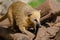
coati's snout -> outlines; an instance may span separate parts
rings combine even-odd
[[[40,25],[40,22],[36,19],[33,20],[35,21],[37,25]]]
[[[36,11],[38,10],[34,11],[33,10],[31,17],[36,23],[36,24],[40,25],[40,11]]]
[[[34,10],[36,11],[33,11],[29,14],[31,15],[28,15],[31,21],[32,21],[36,24],[41,25],[40,22],[40,11]]]

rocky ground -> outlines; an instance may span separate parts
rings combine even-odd
[[[60,12],[54,12],[55,13],[51,12],[51,10],[48,3],[47,3],[46,4],[44,3],[44,4],[35,9],[42,10],[41,14],[42,16],[41,16],[40,22],[41,22],[41,27],[39,28],[39,27],[37,27],[37,31],[36,31],[36,34],[34,33],[34,30],[29,30],[27,29],[28,31],[26,31],[27,34],[24,34],[20,32],[18,28],[12,28],[12,27],[11,28],[10,27],[11,26],[7,18],[6,20],[4,20],[3,22],[0,22],[0,40],[60,40]],[[0,16],[0,17],[2,17]],[[1,8],[1,7],[0,7]],[[1,10],[0,10],[1,11]],[[38,25],[37,25],[38,26]],[[17,27],[17,26],[16,27]]]
[[[38,28],[37,33],[35,36],[34,32],[30,31],[25,32],[27,33],[27,35],[26,34],[22,34],[21,32],[19,32],[19,30],[17,30],[18,28],[17,29],[11,29],[11,28],[10,29],[8,25],[9,25],[9,22],[7,18],[6,20],[0,23],[1,26],[0,26],[0,40],[60,40],[60,16],[56,16],[56,18],[53,17],[53,19],[51,19],[51,20],[50,19],[46,19],[47,21],[45,22],[45,19],[44,22],[43,21],[41,22],[42,23],[41,28]],[[52,20],[55,19],[55,21]],[[50,21],[49,20],[50,20]]]

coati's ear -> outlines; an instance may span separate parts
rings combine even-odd
[[[41,16],[41,10],[39,10],[40,18]]]
[[[41,10],[38,11],[41,12]]]

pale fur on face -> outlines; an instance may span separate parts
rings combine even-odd
[[[31,19],[32,18],[34,21],[36,19],[39,23],[40,21],[40,13],[41,9],[40,11],[32,11]]]

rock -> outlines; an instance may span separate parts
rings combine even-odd
[[[43,26],[40,28],[39,28],[36,39],[34,40],[52,40],[49,38],[53,38],[59,30],[60,28],[60,23],[56,23],[58,24],[54,24],[53,26],[45,28],[47,27]]]
[[[10,31],[12,30],[6,28],[0,27],[0,37],[4,39],[5,40],[13,40],[13,38],[9,35],[14,31]]]
[[[47,33],[47,29],[43,26],[40,28],[39,28],[36,39],[34,40],[51,40],[49,38],[49,34]]]
[[[3,20],[5,21],[0,22],[0,26],[6,26],[10,26],[9,20],[7,19]],[[5,27],[7,28],[9,27]],[[0,15],[0,17],[1,17],[1,16]]]
[[[0,0],[0,14],[1,14],[4,8],[3,0]]]
[[[27,37],[28,35],[31,40],[36,36],[34,34],[26,30],[26,32],[25,32],[27,35]]]
[[[16,33],[10,29],[6,28],[0,27],[0,37],[4,38],[6,40],[32,40],[33,39],[35,35],[34,34],[29,32],[30,31],[27,31],[27,35],[25,34],[20,33]]]
[[[31,40],[31,38],[28,38],[30,37],[24,34],[18,33],[14,33],[16,34],[9,34],[12,36],[13,40]]]
[[[50,27],[47,28],[47,31],[51,37],[54,37],[59,30],[60,28],[60,23],[47,23]]]
[[[60,21],[60,16],[57,16],[57,18],[55,22],[55,23],[59,23]]]
[[[51,37],[54,37],[59,30],[59,28],[55,27],[50,27],[46,29],[48,30],[47,31]]]
[[[55,38],[56,40],[60,40],[60,28],[58,32],[59,33],[57,33]]]

